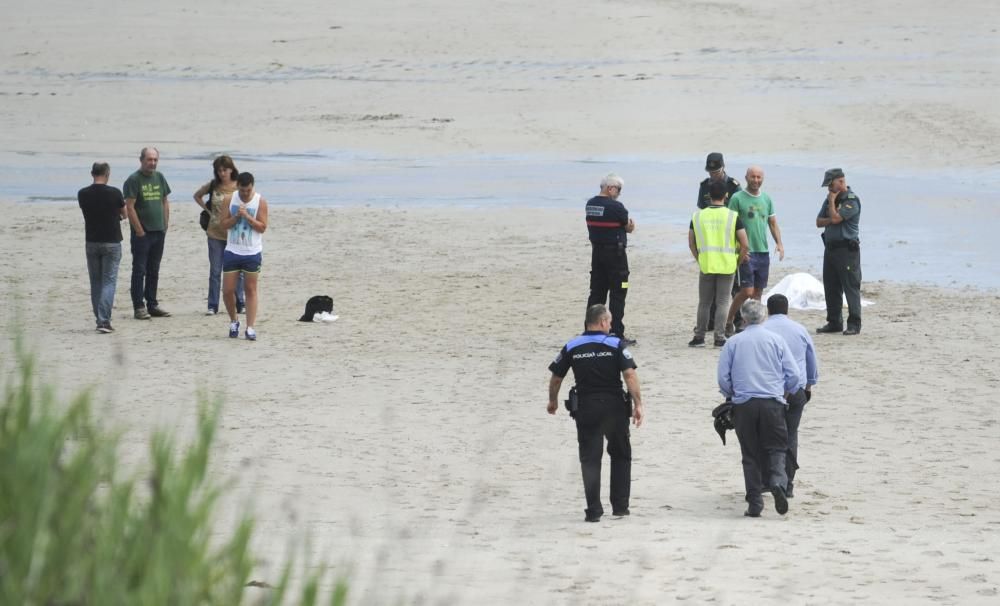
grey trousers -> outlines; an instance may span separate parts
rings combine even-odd
[[[699,301],[697,311],[697,322],[695,332],[695,337],[704,337],[709,322],[710,308],[715,302],[714,334],[717,339],[724,338],[726,320],[731,300],[731,296],[734,274],[711,274],[699,273]]]

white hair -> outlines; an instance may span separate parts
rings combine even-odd
[[[746,324],[750,325],[761,324],[767,319],[767,310],[761,302],[754,299],[750,299],[743,303],[740,309],[743,318]]]
[[[614,173],[610,173],[603,178],[600,185],[601,189],[612,187],[617,187],[620,189],[623,187],[624,183],[623,179]]]

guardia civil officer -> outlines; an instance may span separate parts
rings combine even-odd
[[[603,304],[596,304],[586,309],[585,332],[567,343],[549,367],[552,374],[549,385],[548,413],[554,415],[558,408],[558,396],[563,379],[572,367],[576,384],[567,405],[576,422],[581,467],[587,506],[584,517],[587,522],[598,522],[603,514],[601,498],[601,467],[605,437],[611,462],[610,485],[610,500],[614,516],[629,516],[631,449],[629,437],[629,417],[633,417],[636,428],[641,425],[644,416],[636,365],[623,340],[610,334],[612,315]],[[623,376],[632,404],[622,390]]]
[[[860,292],[861,280],[859,226],[861,210],[861,200],[846,183],[844,172],[838,167],[826,171],[822,185],[828,188],[828,193],[817,216],[816,227],[825,229],[822,235],[824,246],[823,279],[827,311],[826,324],[817,329],[817,333],[831,333],[843,331],[843,335],[858,335],[861,330],[861,299]],[[843,325],[842,312],[842,300],[846,297],[849,313],[845,330]]]
[[[715,182],[721,182],[725,183],[729,198],[739,191],[741,191],[741,185],[738,180],[726,174],[723,154],[718,152],[713,152],[707,155],[705,169],[709,176],[700,183],[697,204],[698,208],[705,208],[710,205],[712,201],[709,191],[710,185]]]
[[[624,183],[622,178],[612,173],[601,179],[599,195],[587,201],[585,208],[585,216],[592,253],[589,296],[587,306],[607,303],[612,316],[611,333],[625,340],[626,344],[635,344],[634,340],[625,338],[623,320],[625,301],[628,292],[629,278],[629,269],[626,251],[627,245],[627,234],[633,232],[635,225],[624,206],[618,199]]]
[[[697,204],[699,210],[710,206],[712,202],[710,188],[713,183],[724,183],[727,194],[725,206],[729,207],[729,199],[741,189],[740,181],[726,174],[723,154],[718,152],[711,152],[706,158],[705,170],[709,176],[700,183]],[[715,329],[716,303],[713,301],[710,307],[709,316],[708,330]],[[734,278],[731,296],[735,295],[739,290],[739,278],[738,273]]]

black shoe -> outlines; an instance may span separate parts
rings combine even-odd
[[[849,326],[846,330],[843,331],[843,335],[848,336],[858,335],[860,332],[860,328],[854,327]]]
[[[828,323],[823,326],[818,328],[817,328],[816,332],[820,334],[829,333],[837,333],[843,330],[843,326]]]
[[[245,314],[245,305],[241,303],[237,303],[237,314]]]
[[[694,337],[688,344],[689,347],[705,347],[705,341],[704,337]]]
[[[630,512],[628,508],[623,510],[617,511],[613,511],[613,516],[616,517],[620,517],[629,516]]]
[[[785,515],[788,510],[788,503],[785,491],[782,487],[778,486],[771,487],[771,492],[774,498],[775,504],[775,510],[781,515]]]
[[[593,523],[600,522],[602,516],[600,514],[596,515],[591,515],[587,514],[585,518],[585,522]]]
[[[153,317],[170,317],[171,313],[157,306],[153,307],[152,306],[148,308],[148,314]]]
[[[757,518],[761,516],[762,508],[755,508],[751,507],[746,510],[743,515],[746,517]]]
[[[714,341],[714,346],[717,347],[723,347],[726,343],[726,338],[715,338]]]

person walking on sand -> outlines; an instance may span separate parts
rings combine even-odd
[[[85,221],[86,256],[90,282],[92,307],[96,322],[96,330],[101,333],[113,333],[111,317],[116,289],[118,271],[122,254],[122,235],[120,223],[126,216],[125,202],[121,191],[107,184],[110,177],[110,166],[103,162],[94,162],[91,172],[93,184],[78,191],[78,202]]]
[[[812,388],[818,381],[818,363],[812,338],[807,330],[802,325],[788,318],[788,299],[782,294],[772,294],[767,301],[768,318],[764,325],[765,328],[781,336],[788,345],[803,376],[797,390],[789,392],[786,396],[788,405],[785,413],[788,441],[788,447],[786,455],[786,470],[787,480],[785,490],[787,498],[793,498],[795,474],[798,469],[798,431],[805,405],[811,400]]]
[[[164,250],[165,237],[169,224],[170,207],[168,197],[171,191],[166,179],[157,169],[160,152],[154,147],[144,147],[140,153],[140,169],[131,174],[125,182],[123,189],[131,231],[130,241],[132,258],[131,293],[135,319],[148,320],[152,317],[167,317],[171,314],[160,307],[157,297],[159,270]]]
[[[749,244],[749,256],[747,261],[740,264],[737,271],[738,282],[740,290],[736,293],[729,308],[726,325],[726,337],[735,333],[734,319],[743,302],[750,298],[760,300],[768,282],[770,261],[770,255],[767,237],[768,229],[775,242],[780,261],[784,259],[784,250],[780,230],[770,196],[761,190],[764,179],[764,170],[757,166],[750,166],[746,172],[746,188],[730,196],[728,204],[729,209],[737,212],[746,230]]]
[[[216,315],[219,310],[223,256],[225,250],[228,234],[221,224],[222,218],[229,213],[225,203],[225,198],[232,195],[237,189],[237,179],[239,172],[236,168],[233,159],[227,155],[219,155],[213,162],[213,179],[198,189],[194,194],[195,201],[203,210],[209,213],[209,222],[206,229],[209,264],[209,277],[206,315]],[[244,276],[241,272],[237,280],[236,293],[236,306],[238,314],[245,313]],[[209,199],[205,201],[205,195],[209,195]]]
[[[236,289],[239,276],[244,276],[245,282],[246,321],[245,338],[254,342],[257,338],[255,323],[259,307],[258,285],[262,264],[263,234],[268,226],[268,206],[266,200],[255,190],[254,177],[250,172],[239,173],[237,180],[238,191],[226,197],[224,203],[227,209],[226,215],[221,221],[221,226],[227,230],[227,241],[223,257],[223,281],[224,301],[230,320],[229,337],[238,338],[240,325],[236,308]]]
[[[547,411],[551,416],[556,414],[562,381],[572,367],[577,385],[570,392],[570,413],[576,422],[579,452],[586,501],[585,522],[599,522],[604,511],[600,496],[601,486],[601,466],[605,437],[611,462],[610,481],[610,499],[613,515],[618,517],[630,515],[631,446],[629,436],[629,418],[633,417],[636,428],[642,424],[644,417],[643,406],[635,362],[624,341],[611,334],[612,315],[603,304],[596,304],[586,309],[585,332],[567,343],[549,367],[551,373]],[[626,397],[622,389],[623,376],[630,397]]]
[[[785,394],[796,392],[805,379],[788,345],[781,336],[763,327],[767,311],[759,301],[751,299],[743,304],[741,310],[747,329],[728,340],[723,347],[717,367],[717,379],[720,391],[733,405],[733,422],[740,445],[745,484],[746,517],[759,517],[763,509],[762,489],[766,486],[773,495],[776,511],[783,516],[788,511],[788,504],[785,489],[787,482],[786,468],[787,432],[785,417],[786,403]],[[762,471],[765,467],[769,472],[767,478],[762,478]]]
[[[704,347],[712,303],[715,302],[714,345],[719,347],[725,344],[724,328],[726,311],[729,306],[733,276],[736,272],[738,261],[744,261],[747,254],[747,241],[746,232],[737,213],[724,206],[727,194],[724,182],[715,182],[710,187],[711,205],[695,212],[689,227],[688,241],[690,250],[699,267],[699,290],[696,325],[693,339],[688,343],[689,347]],[[739,257],[736,249],[737,241],[740,247]]]

